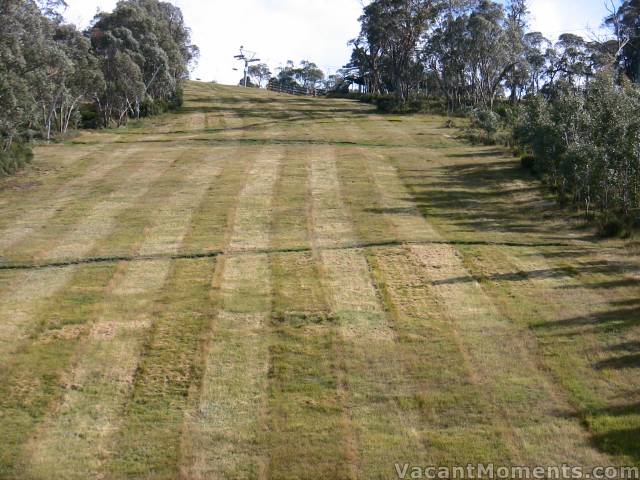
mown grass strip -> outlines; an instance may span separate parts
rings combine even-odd
[[[262,478],[266,466],[265,451],[260,442],[266,403],[268,358],[268,339],[266,335],[271,297],[269,263],[265,255],[242,257],[221,257],[216,280],[216,305],[219,309],[201,357],[203,372],[201,384],[192,393],[184,423],[181,476],[186,479],[232,478],[240,480]]]
[[[499,438],[486,433],[487,423],[481,412],[486,405],[479,401],[476,389],[470,386],[468,367],[457,348],[449,324],[439,316],[439,307],[418,267],[407,254],[405,242],[396,242],[396,247],[368,250],[364,254],[381,302],[386,313],[393,341],[375,350],[354,343],[351,355],[357,362],[375,364],[379,376],[365,380],[355,377],[351,380],[358,389],[368,395],[359,407],[364,413],[378,407],[391,419],[376,428],[372,422],[367,422],[363,456],[372,460],[362,467],[372,479],[392,475],[395,462],[451,464],[488,458],[502,460],[508,458]],[[374,221],[376,236],[396,237],[398,232],[385,214],[388,208],[381,200],[370,172],[367,157],[361,155],[337,163],[345,204],[349,205],[357,234],[364,236],[373,233],[368,226]],[[461,411],[468,411],[466,418],[460,418]]]
[[[96,178],[85,188],[70,186],[64,191],[64,200],[60,205],[36,209],[44,214],[42,218],[29,218],[30,224],[25,230],[20,232],[19,241],[10,246],[4,253],[5,258],[17,260],[53,260],[53,246],[63,243],[73,244],[80,233],[86,236],[91,233],[79,230],[92,216],[96,217],[101,210],[106,216],[108,207],[113,207],[114,215],[118,214],[116,204],[120,199],[121,192],[133,193],[134,180],[139,181],[142,186],[145,180],[139,173],[148,169],[147,175],[153,180],[154,164],[148,156],[140,154],[140,149],[135,147],[126,148],[117,148],[108,158],[113,158],[113,168],[105,171],[104,167],[96,167]],[[96,234],[109,226],[108,215],[103,221],[92,225]],[[82,244],[90,249],[91,245],[86,239]],[[103,164],[110,165],[110,161],[104,161]]]
[[[339,359],[340,340],[335,319],[331,313],[320,277],[317,259],[313,253],[292,253],[270,255],[273,292],[273,301],[270,325],[268,426],[264,441],[269,457],[267,476],[273,479],[300,478],[349,478],[350,457],[345,434],[344,414],[341,402],[339,381],[341,376]],[[288,153],[282,165],[275,196],[272,246],[277,248],[290,243],[310,245],[309,188],[309,160]]]
[[[234,221],[238,198],[246,183],[250,167],[260,149],[254,152],[247,151],[243,152],[234,149],[228,152],[224,151],[219,153],[226,159],[223,163],[219,181],[211,184],[203,199],[199,208],[193,212],[192,225],[184,240],[182,250],[186,258],[195,258],[200,255],[205,256],[214,256],[220,254],[226,246],[229,233],[229,227]],[[209,149],[210,155],[218,155],[217,149]],[[183,256],[181,251],[175,256]]]
[[[236,249],[266,246],[270,239],[271,208],[278,167],[282,155],[280,151],[263,149],[257,156],[245,178],[246,184],[236,199],[236,208],[230,221],[226,237],[227,253],[220,257],[213,285],[218,312],[204,347],[202,358],[204,372],[200,386],[191,392],[190,408],[185,419],[184,436],[184,453],[181,471],[184,478],[257,478],[264,472],[266,461],[258,440],[266,404],[268,341],[265,334],[269,319],[271,300],[271,285],[268,259],[266,255],[235,255]]]
[[[76,258],[88,254],[93,248],[96,242],[110,233],[117,224],[118,216],[132,206],[140,201],[153,187],[156,181],[162,178],[175,162],[177,155],[172,152],[168,154],[153,156],[141,164],[124,180],[120,184],[118,188],[97,204],[70,229],[64,233],[54,248],[47,250],[43,256],[45,261],[57,261],[68,258]]]
[[[102,145],[93,145],[88,147],[78,146],[72,149],[60,145],[40,147],[35,151],[37,168],[20,176],[0,181],[0,206],[18,206],[18,208],[3,209],[3,214],[0,220],[0,251],[4,252],[53,216],[55,212],[71,200],[70,192],[88,193],[106,176],[110,174],[119,165],[100,164],[96,165],[96,159],[104,154]],[[50,174],[46,176],[42,175],[41,169]]]
[[[538,364],[551,372],[551,378],[563,389],[577,416],[588,428],[595,445],[603,452],[616,456],[619,464],[638,464],[640,460],[635,446],[640,434],[640,416],[636,408],[638,392],[634,389],[636,372],[633,368],[615,368],[616,359],[624,358],[625,348],[632,354],[638,334],[626,326],[636,323],[637,293],[620,288],[608,288],[606,301],[598,291],[588,287],[592,274],[585,272],[574,277],[555,262],[542,258],[538,251],[528,249],[513,253],[496,248],[490,251],[462,250],[467,269],[479,276],[482,271],[483,287],[490,293],[501,313],[517,324],[530,329],[537,339]],[[612,360],[612,369],[596,368],[598,364],[607,365]],[[513,276],[514,269],[522,273]],[[549,301],[540,303],[540,297]],[[535,274],[546,271],[546,275]]]
[[[199,204],[204,201],[210,187],[225,181],[217,177],[229,160],[226,154],[229,149],[219,149],[214,154],[203,148],[181,148],[176,150],[174,160],[169,168],[135,204],[122,211],[116,219],[116,224],[110,235],[97,243],[92,251],[92,257],[109,258],[117,257],[118,261],[122,261],[128,257],[145,256],[158,258],[163,256],[168,257],[177,253],[174,242],[181,239],[185,231],[190,233],[190,225],[185,226],[183,222],[190,222],[195,210],[199,212]],[[140,249],[142,240],[153,236],[155,244],[144,246],[145,250]],[[166,244],[159,244],[162,235],[168,240]],[[172,205],[169,201],[175,201],[176,205]]]
[[[172,271],[154,309],[159,310],[135,373],[135,379],[127,406],[122,415],[119,431],[112,440],[113,456],[107,467],[109,478],[136,478],[175,479],[179,476],[182,453],[181,446],[184,416],[188,403],[188,394],[192,384],[199,384],[202,374],[202,365],[198,363],[199,357],[198,352],[204,329],[209,325],[214,314],[215,304],[210,301],[210,286],[216,263],[208,259],[191,262],[179,261],[173,264]]]
[[[169,166],[169,162],[162,160],[147,160],[138,165],[132,174],[125,180],[109,195],[108,199],[97,204],[92,208],[90,214],[80,220],[76,226],[50,245],[49,249],[38,249],[44,262],[57,263],[61,257],[68,255],[77,257],[89,254],[99,241],[110,234],[115,225],[118,214],[141,198],[152,186],[154,182]],[[73,268],[36,272],[28,272],[17,281],[11,296],[13,300],[0,308],[0,319],[3,327],[0,331],[0,356],[10,354],[28,335],[33,326],[33,312],[46,302],[47,298],[63,288],[73,272]]]
[[[112,265],[97,265],[83,268],[75,272],[65,288],[51,298],[49,303],[57,308],[42,307],[35,316],[39,326],[32,334],[30,343],[25,344],[8,358],[0,372],[0,478],[25,478],[25,464],[21,463],[24,444],[42,422],[53,406],[57,404],[65,389],[61,387],[70,381],[66,373],[74,358],[79,340],[90,330],[92,320],[104,310],[109,289],[116,268]]]
[[[349,457],[348,474],[354,478],[385,478],[393,473],[393,465],[406,451],[422,451],[421,441],[414,433],[420,418],[413,412],[400,408],[395,400],[401,391],[388,392],[400,386],[399,380],[403,377],[401,353],[396,342],[396,336],[390,325],[372,278],[364,250],[320,250],[318,255],[321,263],[322,280],[330,300],[332,311],[339,326],[340,342],[341,383],[339,392],[350,434],[346,451]],[[322,155],[318,151],[313,157],[311,172],[312,209],[315,243],[319,246],[328,246],[347,240],[354,241],[356,236],[338,179],[334,152]]]
[[[618,463],[638,463],[638,450],[632,446],[640,439],[637,410],[638,392],[631,386],[638,383],[637,369],[631,368],[639,333],[631,328],[637,315],[638,287],[632,276],[633,260],[619,242],[596,241],[575,228],[568,212],[560,212],[510,159],[500,158],[500,152],[467,146],[459,148],[459,153],[431,158],[429,163],[419,157],[393,156],[392,161],[408,191],[421,203],[421,209],[447,238],[478,238],[485,241],[498,240],[487,249],[470,245],[456,245],[469,276],[450,280],[451,284],[479,282],[503,317],[526,331],[532,361],[547,375],[556,408],[571,411],[589,429],[593,442],[602,452],[618,456]],[[537,241],[551,238],[575,239],[575,247],[536,245]],[[523,239],[521,247],[505,249],[502,245],[503,239]],[[562,456],[562,448],[574,448],[564,443],[554,447],[554,454]],[[537,416],[545,409],[535,408]]]
[[[112,436],[119,431],[122,419],[122,412],[128,398],[143,346],[154,320],[159,316],[161,311],[153,302],[162,287],[172,265],[167,260],[142,264],[126,266],[113,281],[113,290],[106,301],[104,310],[93,324],[91,330],[79,346],[73,368],[68,372],[69,380],[58,406],[47,418],[37,433],[24,448],[24,463],[28,465],[28,474],[34,478],[49,478],[52,473],[63,478],[88,478],[102,475],[105,462],[113,455]]]

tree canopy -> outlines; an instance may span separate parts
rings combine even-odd
[[[63,0],[3,0],[0,4],[0,133],[3,151],[9,150],[15,141],[40,136],[47,139],[57,132],[63,133],[81,123],[80,108],[91,108],[98,119],[96,126],[121,125],[129,118],[153,113],[180,102],[181,83],[188,77],[189,67],[198,55],[198,50],[190,41],[190,33],[184,22],[180,9],[169,3],[156,0],[121,0],[112,13],[99,13],[87,31],[81,32],[73,25],[64,22],[61,12],[65,5]]]

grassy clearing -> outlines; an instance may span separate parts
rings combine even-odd
[[[0,238],[0,253],[4,251],[35,231],[50,219],[73,199],[68,192],[73,189],[77,194],[91,192],[98,182],[112,171],[115,165],[107,163],[95,167],[96,157],[102,153],[97,146],[81,147],[71,154],[63,149],[63,155],[54,148],[47,152],[45,166],[40,166],[39,177],[37,181],[25,174],[4,181],[0,184],[8,194],[0,195],[0,205],[6,206],[12,203],[18,204],[19,208],[14,208],[0,219],[0,227],[2,231]]]
[[[452,465],[467,461],[493,460],[499,463],[510,459],[506,444],[492,425],[492,420],[483,413],[491,406],[479,396],[479,385],[474,384],[470,363],[461,350],[459,342],[449,320],[442,315],[439,298],[435,297],[428,278],[409,248],[376,248],[368,253],[367,259],[396,340],[394,344],[380,348],[382,352],[394,352],[390,356],[397,365],[395,373],[388,363],[387,354],[378,355],[376,364],[382,365],[374,372],[388,370],[394,386],[388,389],[384,380],[378,387],[377,395],[389,398],[383,411],[396,412],[395,416],[378,435],[378,443],[374,458],[383,460],[371,471],[372,478],[384,478],[396,458],[407,458],[416,465],[432,462],[444,465]],[[389,196],[377,195],[369,193],[369,204],[360,209],[352,209],[357,231],[367,230],[370,212],[393,212],[393,214],[379,213],[379,223],[385,237],[397,235],[407,240],[413,229],[396,234],[395,218],[390,216],[400,212],[399,225],[404,226],[410,221],[420,221],[394,202],[404,202],[405,196],[398,192]],[[353,168],[360,173],[360,181],[376,187],[371,171],[362,164],[368,159],[360,153]],[[345,190],[348,204],[357,205],[362,203],[356,190]],[[411,435],[399,433],[397,425],[404,425]],[[427,235],[433,232],[416,230],[417,235]],[[373,356],[377,350],[372,348],[367,355]],[[398,442],[399,439],[411,439],[410,443]]]
[[[0,478],[273,479],[316,478],[383,479],[395,476],[394,463],[455,465],[479,462],[503,464],[640,464],[639,351],[640,264],[633,241],[600,241],[554,207],[512,159],[496,149],[462,144],[442,118],[427,115],[379,117],[361,103],[292,97],[265,92],[192,83],[182,111],[130,124],[126,129],[82,134],[69,144],[40,147],[32,164],[14,179],[0,181],[0,262],[24,263],[23,269],[0,272]],[[30,262],[127,256],[131,260],[38,269],[29,268]],[[201,258],[169,259],[184,252]],[[217,259],[201,256],[219,251]]]
[[[56,253],[51,247],[56,244],[61,245],[59,253],[64,254],[66,248],[72,254],[74,244],[78,249],[76,237],[64,239],[64,235],[70,235],[74,228],[85,228],[78,234],[91,235],[91,227],[102,227],[99,217],[102,211],[104,220],[108,222],[114,216],[118,214],[118,208],[124,207],[117,196],[124,191],[126,195],[134,194],[135,185],[130,181],[138,179],[142,188],[145,184],[144,170],[149,166],[149,157],[144,156],[125,166],[122,164],[133,155],[136,159],[136,153],[141,150],[130,147],[115,151],[113,171],[99,167],[102,172],[84,191],[78,191],[75,180],[68,181],[61,189],[66,201],[56,202],[49,208],[47,200],[41,198],[41,204],[46,205],[41,214],[26,215],[25,222],[17,231],[7,232],[12,239],[11,249],[4,252],[4,258],[14,260],[28,260],[41,258],[56,259]],[[41,210],[35,204],[33,210]],[[93,214],[94,223],[89,223]],[[84,248],[92,248],[88,243]],[[71,245],[65,247],[67,240]],[[148,175],[154,175],[152,169]],[[110,226],[105,224],[105,230]]]
[[[69,222],[66,232],[61,234],[54,225],[55,242],[50,238],[53,234],[48,231],[33,242],[33,255],[40,261],[55,261],[79,258],[88,254],[93,250],[100,240],[109,235],[115,227],[118,215],[145,195],[151,185],[170,165],[165,161],[147,161],[136,165],[135,170],[114,189],[105,200],[88,209],[81,196],[79,200],[80,207],[87,215],[77,219],[77,223]],[[8,355],[31,332],[36,324],[35,314],[55,293],[64,288],[76,268],[66,268],[27,272],[14,278],[14,285],[5,295],[6,300],[0,310],[4,314],[0,336],[0,355]],[[16,249],[22,250],[21,246]]]

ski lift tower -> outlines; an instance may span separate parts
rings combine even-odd
[[[234,56],[235,59],[244,62],[244,71],[243,84],[245,88],[247,88],[248,70],[250,64],[261,61],[259,58],[255,58],[256,53],[244,50],[244,46],[241,46],[239,55]]]

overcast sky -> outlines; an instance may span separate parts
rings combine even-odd
[[[329,74],[334,72],[348,61],[351,52],[346,43],[359,32],[358,18],[362,10],[360,0],[171,0],[174,4],[180,7],[193,34],[193,41],[201,48],[201,59],[191,77],[209,81],[215,80],[221,83],[237,83],[242,73],[232,71],[234,67],[241,67],[233,59],[241,45],[254,52],[273,69],[290,59],[298,62],[303,59],[314,61]],[[588,36],[588,29],[597,30],[606,14],[603,0],[529,0],[532,17],[532,28],[543,32],[549,38],[555,38],[559,34],[567,31]],[[98,9],[109,12],[115,5],[117,0],[66,0],[69,6],[66,12],[67,19],[81,27],[86,27]]]

